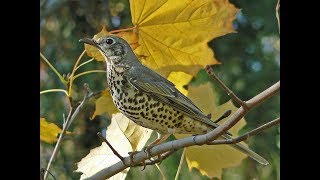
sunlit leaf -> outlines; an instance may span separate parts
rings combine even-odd
[[[110,143],[117,151],[122,157],[128,156],[128,152],[136,150],[141,150],[149,138],[152,132],[152,130],[147,129],[137,125],[120,113],[118,113],[112,116],[111,124],[108,127],[106,133],[106,138]],[[89,177],[93,175],[99,171],[116,163],[120,161],[120,160],[111,150],[104,142],[102,145],[98,147],[91,150],[90,153],[79,162],[77,164],[78,168],[75,172],[82,172],[81,179]],[[125,179],[125,178],[129,169],[129,168],[115,175],[110,179]]]
[[[115,106],[112,99],[109,89],[107,89],[102,92],[100,97],[95,101],[95,111],[91,119],[93,119],[96,117],[94,116],[105,114],[103,113],[107,113],[111,118],[111,115],[116,113],[119,112],[117,108]]]
[[[192,78],[192,76],[183,72],[171,72],[168,77],[167,79],[173,83],[174,83],[176,87],[179,91],[185,95],[187,95],[188,91],[182,86],[184,86],[188,84]]]
[[[40,118],[40,140],[49,143],[53,143],[57,142],[59,133],[62,131],[56,124],[48,122],[45,118]],[[72,132],[68,132],[67,130],[67,134],[69,134]]]
[[[130,0],[130,6],[132,18],[132,22],[137,28],[140,46],[135,49],[135,54],[146,57],[142,59],[142,63],[167,77],[171,71],[182,71],[194,76],[200,69],[209,64],[217,64],[218,62],[214,57],[213,52],[207,45],[208,42],[215,38],[234,31],[232,23],[238,10],[226,0],[161,0],[157,1],[135,0]]]
[[[239,165],[243,159],[247,156],[228,145],[204,145],[202,146],[194,146],[186,148],[186,159],[189,169],[196,168],[203,174],[211,178],[214,177],[221,177],[222,169]],[[211,113],[213,121],[218,118],[227,110],[232,110],[234,113],[237,109],[230,100],[226,103],[219,106],[215,103],[216,96],[214,92],[209,83],[206,84],[197,87],[189,86],[188,91],[188,96],[205,114]],[[244,119],[241,119],[230,131],[235,137],[239,130],[246,124]],[[189,135],[183,135],[175,134],[175,137],[180,138],[186,137]]]

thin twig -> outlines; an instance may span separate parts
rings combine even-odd
[[[44,176],[44,180],[46,179],[48,173],[47,173],[50,169],[52,163],[56,156],[59,149],[61,145],[61,143],[67,131],[74,120],[75,118],[78,114],[85,103],[93,94],[93,92],[92,92],[87,84],[84,85],[84,86],[87,91],[87,92],[84,98],[74,112],[72,107],[70,107],[69,113],[66,121],[63,125],[63,127],[62,131],[59,135],[59,138],[56,144],[47,166],[46,171]]]
[[[224,122],[219,126],[210,132],[206,134],[189,137],[184,138],[156,145],[150,150],[150,155],[142,151],[135,154],[135,162],[140,162],[139,165],[143,165],[140,163],[150,158],[149,155],[151,156],[153,157],[164,153],[169,151],[176,150],[186,147],[197,145],[201,145],[206,144],[216,139],[237,123],[243,116],[249,112],[252,108],[257,106],[267,99],[274,95],[279,91],[280,87],[280,82],[278,82],[262,92],[248,101],[247,100],[248,110],[241,107]],[[121,162],[118,162],[111,166],[104,168],[98,172],[87,179],[104,179],[109,178],[127,168],[128,167]],[[130,157],[128,156],[124,158],[125,164],[130,164]]]
[[[101,132],[98,132],[97,134],[100,139],[107,144],[112,151],[113,153],[114,154],[123,162],[124,159],[113,147],[107,140],[107,139],[102,136]]]
[[[279,14],[280,8],[280,0],[278,0],[276,7],[276,16],[278,23],[279,35],[280,33],[280,18]]]
[[[40,173],[41,176],[40,177],[41,180],[44,180],[44,175],[47,170],[45,168],[41,168]],[[56,180],[55,176],[49,171],[47,172],[52,176],[54,180]]]
[[[212,142],[208,143],[208,145],[225,144],[234,144],[243,141],[247,140],[248,138],[261,132],[264,130],[276,125],[280,123],[280,118],[278,118],[261,126],[242,135],[236,138],[219,140],[215,140]]]
[[[183,151],[183,153],[182,153],[178,168],[175,176],[175,180],[178,180],[179,175],[182,167],[182,165],[184,161],[186,148],[184,148]]]
[[[246,103],[239,98],[224,84],[213,72],[213,70],[210,65],[207,65],[205,68],[206,72],[210,75],[211,78],[218,82],[218,83],[226,92],[231,98],[244,108],[246,109],[247,107]]]

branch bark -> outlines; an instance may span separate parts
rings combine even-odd
[[[109,167],[106,167],[87,179],[104,179],[109,178],[125,169],[130,166],[142,165],[141,163],[155,156],[160,155],[169,151],[177,150],[183,148],[196,145],[200,145],[209,144],[216,139],[225,132],[226,132],[232,127],[245,115],[253,108],[257,106],[277,93],[280,89],[280,81],[270,87],[246,102],[245,101],[241,101],[242,106],[230,117],[223,123],[212,131],[206,134],[194,136],[189,137],[164,143],[157,145],[150,149],[149,153],[141,151],[134,155],[132,162],[129,156],[125,157],[121,163],[121,161]]]

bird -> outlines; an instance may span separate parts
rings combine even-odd
[[[184,95],[176,88],[174,84],[156,72],[145,66],[141,63],[131,48],[127,41],[115,35],[106,35],[96,40],[89,38],[80,39],[79,41],[96,47],[100,52],[106,61],[107,77],[107,81],[114,104],[120,112],[140,126],[157,131],[160,136],[152,144],[160,143],[174,133],[183,134],[190,134],[194,135],[207,133],[220,126],[209,118],[211,117],[204,114],[189,98]],[[231,144],[231,146],[244,153],[256,161],[263,165],[269,165],[268,161],[247,147],[239,143]],[[230,133],[225,133],[221,137],[225,139],[231,139]]]

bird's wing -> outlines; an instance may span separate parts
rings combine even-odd
[[[218,125],[205,116],[201,110],[188,98],[181,93],[178,89],[176,89],[174,84],[161,76],[155,72],[150,70],[145,67],[142,67],[138,69],[134,69],[134,71],[128,72],[127,79],[130,84],[138,90],[142,91],[150,95],[160,101],[171,106],[180,111],[186,115],[194,119],[202,122],[214,127],[218,127]],[[142,76],[137,76],[138,73]]]

